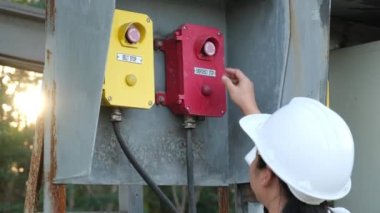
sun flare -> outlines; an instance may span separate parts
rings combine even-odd
[[[44,106],[44,99],[41,90],[41,85],[39,84],[37,85],[28,85],[28,86],[25,91],[21,92],[15,94],[13,102],[14,106],[17,110],[19,113],[20,117],[25,119],[24,120],[25,124],[28,125],[35,123],[37,118],[39,115],[43,110]]]
[[[1,119],[6,119],[12,116],[13,120],[10,123],[11,126],[16,127],[22,129],[27,126],[31,125],[35,123],[38,116],[42,113],[44,106],[44,100],[41,89],[42,85],[42,74],[31,71],[17,69],[13,67],[4,66],[0,65],[0,74],[1,84],[6,86],[5,87],[4,95],[12,98],[12,103],[5,102],[0,104],[3,111],[2,117]]]

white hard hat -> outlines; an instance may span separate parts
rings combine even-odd
[[[281,108],[271,115],[267,114],[255,114],[246,116],[239,121],[242,128],[254,142],[256,146],[247,154],[246,159],[249,165],[254,161],[256,151],[258,150],[262,158],[275,174],[287,184],[295,197],[304,202],[313,205],[317,205],[326,200],[334,200],[339,199],[347,195],[351,188],[351,176],[354,158],[354,148],[353,139],[348,126],[340,116],[319,102],[309,98],[298,97],[292,99],[289,104]]]

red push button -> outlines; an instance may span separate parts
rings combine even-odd
[[[212,90],[210,86],[208,85],[203,85],[201,89],[203,95],[206,96],[210,96],[212,94]]]

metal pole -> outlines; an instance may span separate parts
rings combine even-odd
[[[119,185],[119,211],[124,212],[143,213],[144,208],[143,203],[143,186],[141,185]]]
[[[219,213],[228,213],[229,211],[229,187],[227,186],[225,187],[218,187],[217,192],[218,190],[218,199]]]

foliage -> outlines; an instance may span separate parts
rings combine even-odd
[[[218,202],[217,187],[196,187],[197,212],[202,213],[209,213],[218,212]],[[187,195],[186,186],[165,186],[160,188],[175,204],[180,213],[187,213]],[[159,200],[155,194],[151,191],[149,187],[145,186],[144,189],[144,212],[149,213],[158,213],[169,212],[167,208],[161,204]],[[230,191],[229,198],[229,205],[230,207],[229,212],[232,213],[234,212],[233,197],[232,191]],[[184,206],[181,203],[182,199],[185,199]],[[176,201],[178,198],[179,202]]]
[[[30,160],[35,127],[34,123],[29,121],[28,116],[22,113],[22,109],[29,110],[27,113],[34,113],[29,111],[32,104],[29,102],[34,102],[39,101],[26,96],[35,95],[27,92],[34,86],[41,85],[42,78],[42,74],[17,69],[0,65],[0,164],[0,212],[22,212],[24,207],[25,193],[25,184],[28,177]],[[110,211],[118,209],[117,186],[95,186],[67,185],[67,209],[70,211],[82,211],[101,210]],[[41,205],[43,197],[41,189],[39,210],[42,210]],[[25,99],[17,102],[21,98]]]
[[[91,185],[66,185],[67,203],[67,211],[100,211],[98,210],[106,211],[118,211],[118,186],[105,186],[97,185],[99,186]]]
[[[22,116],[16,110],[12,103],[14,97],[17,92],[25,91],[26,87],[24,82],[37,84],[39,78],[30,77],[28,72],[18,72],[13,69],[0,66],[0,143],[0,193],[0,212],[18,212],[22,210],[25,190],[24,188],[28,173],[29,161],[32,146],[34,131],[34,126],[27,126]]]

